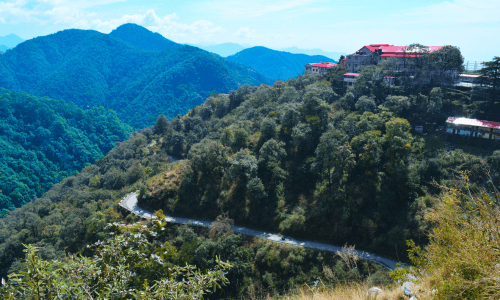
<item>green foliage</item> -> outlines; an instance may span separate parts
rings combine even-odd
[[[140,299],[203,299],[203,296],[220,288],[228,283],[226,275],[231,265],[216,258],[216,264],[213,269],[202,272],[195,267],[188,265],[181,267],[174,265],[177,256],[176,249],[168,243],[161,243],[156,240],[167,223],[163,221],[156,221],[153,227],[147,228],[138,225],[126,228],[117,224],[113,225],[115,233],[111,238],[104,242],[99,242],[93,245],[95,253],[92,257],[70,256],[60,261],[49,262],[41,259],[37,254],[38,248],[31,245],[27,246],[24,263],[26,270],[19,273],[14,273],[9,276],[9,281],[0,288],[0,293],[4,299],[50,299],[54,298],[63,299],[125,298]]]
[[[434,299],[494,299],[500,296],[500,286],[498,282],[499,266],[499,230],[498,226],[500,213],[497,194],[488,193],[483,189],[477,189],[469,185],[469,172],[462,172],[463,177],[462,188],[443,189],[438,207],[427,215],[428,220],[434,223],[435,227],[429,232],[429,244],[423,250],[412,241],[408,241],[409,257],[415,266],[408,270],[396,272],[390,276],[404,279],[408,273],[419,276],[419,283],[425,282],[429,289],[434,289]]]
[[[0,154],[2,158],[0,162],[0,204],[1,216],[41,195],[55,184],[81,170],[84,165],[92,163],[106,154],[115,146],[115,142],[124,140],[131,133],[131,128],[121,122],[113,111],[107,111],[103,108],[94,108],[84,111],[71,104],[47,98],[37,98],[24,93],[11,92],[0,88]]]

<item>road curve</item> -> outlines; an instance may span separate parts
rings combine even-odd
[[[258,237],[280,243],[294,245],[309,248],[334,252],[342,252],[342,247],[311,241],[300,240],[271,233],[247,228],[238,226],[232,226],[232,230],[236,233]],[[136,215],[148,219],[153,219],[155,214],[138,206],[137,201],[138,192],[134,192],[124,197],[119,204],[119,205]],[[398,268],[396,261],[380,256],[363,251],[355,250],[359,257],[373,261],[386,267],[391,270]],[[167,216],[166,221],[179,224],[187,224],[191,223],[195,225],[206,227],[211,227],[212,222],[208,221],[177,217]]]

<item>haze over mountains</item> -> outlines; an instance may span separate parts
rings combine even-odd
[[[9,35],[1,37],[0,38],[0,51],[4,52],[8,49],[13,48],[24,41],[24,39],[23,39],[18,36],[14,34],[9,34]]]
[[[179,45],[136,25],[123,25],[108,35],[96,31],[71,29],[27,41],[0,57],[0,87],[17,91],[24,91],[37,96],[46,96],[72,102],[83,108],[99,106],[115,110],[122,120],[136,128],[149,127],[162,113],[170,118],[186,113],[189,108],[200,104],[213,92],[226,93],[244,84],[257,85],[264,83],[271,84],[273,81],[247,67],[234,63],[195,47]],[[168,49],[159,51],[163,46]]]
[[[334,63],[338,62],[325,56],[311,56],[303,54],[294,54],[286,52],[273,50],[263,47],[253,47],[241,51],[234,55],[227,57],[227,60],[246,65],[254,69],[264,75],[271,78],[279,80],[287,80],[296,76],[304,73],[304,65],[308,63],[333,61]]]
[[[227,57],[231,55],[233,55],[241,51],[250,47],[250,45],[246,44],[242,45],[235,43],[230,43],[214,44],[216,45],[210,44],[205,44],[202,43],[198,44],[191,44],[191,45],[202,49],[219,55],[223,57]]]
[[[253,47],[248,44],[227,43],[215,44],[210,44],[201,43],[197,44],[189,44],[195,46],[202,49],[219,55],[223,57],[227,57],[235,54],[241,51]],[[305,49],[299,48],[294,46],[294,47],[275,49],[271,50],[282,51],[287,52],[295,54],[304,54],[308,55],[315,56],[319,55],[328,57],[330,61],[333,60],[337,61],[341,55],[346,55],[349,53],[343,52],[332,52],[324,51],[318,48],[310,49]]]

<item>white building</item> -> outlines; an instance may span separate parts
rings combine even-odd
[[[322,62],[318,63],[309,63],[305,65],[305,72],[303,73],[307,73],[316,74],[325,75],[329,73],[328,68],[332,67],[336,65],[335,63],[327,62]]]

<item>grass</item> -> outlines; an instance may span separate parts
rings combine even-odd
[[[380,287],[383,291],[383,293],[376,296],[370,296],[367,292],[373,286],[366,281],[361,282],[341,283],[333,287],[329,286],[325,287],[316,288],[305,286],[300,289],[289,292],[286,296],[273,297],[269,296],[261,298],[253,297],[252,300],[256,299],[275,300],[408,300],[410,297],[404,295],[404,291],[398,286]],[[432,299],[432,295],[429,280],[423,279],[420,284],[416,284],[412,291],[418,300],[428,300]]]

